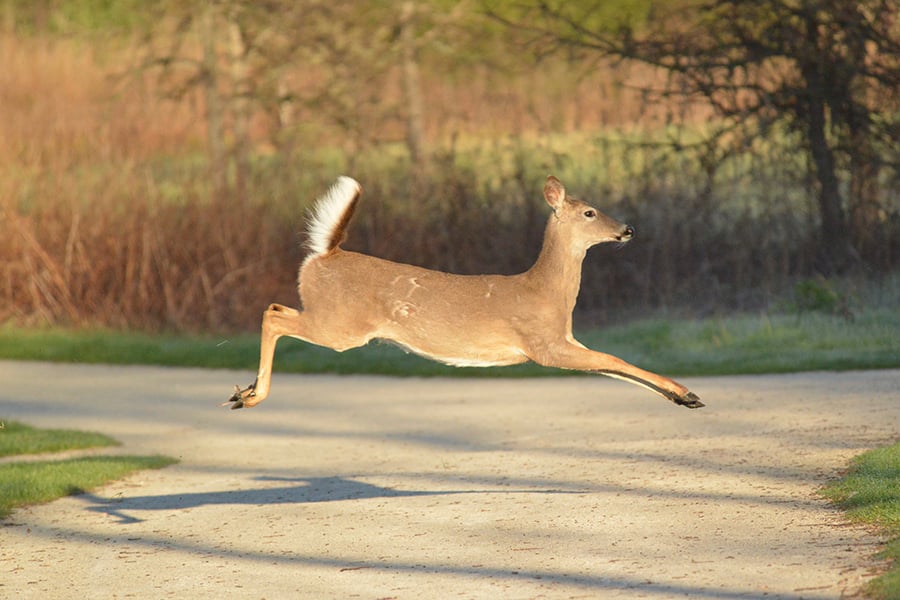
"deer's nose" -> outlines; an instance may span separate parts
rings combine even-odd
[[[634,228],[630,225],[626,225],[622,233],[619,238],[622,241],[630,240],[634,236],[635,232]]]

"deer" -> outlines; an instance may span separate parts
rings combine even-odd
[[[284,335],[341,352],[364,345],[374,339],[392,342],[408,351],[448,365],[472,367],[505,366],[531,361],[540,365],[603,375],[637,384],[678,405],[693,409],[705,406],[697,395],[672,379],[639,368],[615,356],[587,348],[573,337],[573,312],[581,283],[582,267],[588,248],[605,242],[626,243],[634,237],[635,229],[600,212],[597,208],[568,195],[562,182],[551,174],[544,183],[543,196],[551,210],[539,256],[531,268],[520,274],[459,275],[396,262],[340,248],[363,191],[358,181],[342,175],[312,207],[307,226],[308,253],[299,268],[298,287],[302,310],[272,303],[262,317],[259,369],[255,381],[245,389],[235,385],[234,393],[223,405],[236,409],[253,407],[269,397],[273,359],[277,341]]]

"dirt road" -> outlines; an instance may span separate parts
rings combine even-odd
[[[0,362],[0,416],[42,426],[63,426],[107,432],[124,443],[112,452],[168,454],[183,461],[175,467],[143,473],[95,492],[17,511],[0,528],[0,598],[678,598],[837,598],[855,591],[868,578],[879,540],[845,521],[816,494],[859,451],[895,440],[900,430],[900,371],[801,374],[782,376],[699,378],[685,381],[708,406],[691,412],[634,386],[595,376],[529,380],[463,380],[275,375],[272,396],[257,408],[232,412],[218,407],[235,383],[247,384],[251,373],[134,367],[122,368]]]

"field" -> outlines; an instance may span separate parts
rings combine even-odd
[[[246,143],[228,139],[225,188],[217,188],[206,140],[206,99],[199,87],[173,98],[160,74],[137,67],[149,49],[135,36],[58,35],[52,32],[0,34],[0,53],[4,57],[0,163],[0,321],[18,325],[228,334],[256,329],[259,313],[271,302],[294,303],[296,270],[303,255],[301,234],[306,208],[340,173],[351,174],[363,184],[364,198],[346,246],[385,257],[460,273],[522,271],[537,257],[548,210],[539,194],[547,173],[559,175],[569,190],[637,229],[636,239],[623,248],[595,248],[587,258],[578,312],[587,327],[663,312],[703,317],[735,311],[767,312],[799,283],[819,276],[817,218],[807,165],[788,131],[730,158],[726,148],[696,146],[712,125],[706,113],[684,105],[649,102],[638,90],[659,82],[659,74],[635,67],[550,59],[528,68],[489,69],[463,61],[450,72],[440,60],[423,56],[424,130],[428,164],[413,163],[399,123],[404,112],[397,65],[387,66],[382,79],[357,83],[368,98],[384,90],[355,116],[370,125],[363,138],[314,107],[297,106],[291,126],[277,127],[260,105],[249,123]],[[885,180],[883,242],[849,273],[858,280],[879,280],[895,268],[898,189]],[[309,87],[318,84],[321,72],[291,73]]]
[[[576,336],[589,347],[608,352],[654,371],[683,375],[710,375],[775,373],[814,370],[843,370],[900,367],[900,323],[896,309],[884,307],[864,309],[850,321],[840,316],[819,313],[770,315],[764,314],[701,319],[649,318],[599,329],[576,330]],[[146,364],[254,370],[258,359],[259,337],[252,333],[214,336],[206,335],[151,334],[111,330],[37,329],[0,328],[0,358],[8,359],[107,364]],[[482,369],[447,367],[406,353],[390,344],[374,342],[365,347],[340,353],[287,338],[279,342],[275,363],[276,372],[484,377],[512,377],[560,375],[560,371],[532,365]]]

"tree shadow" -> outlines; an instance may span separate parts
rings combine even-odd
[[[29,534],[48,539],[76,540],[95,545],[121,544],[156,549],[163,547],[170,551],[184,553],[187,558],[217,556],[222,561],[229,564],[241,561],[251,564],[269,563],[291,569],[320,568],[346,573],[367,570],[387,575],[396,574],[459,577],[461,584],[476,578],[494,582],[500,581],[515,586],[538,582],[585,590],[586,596],[601,597],[618,592],[630,592],[641,597],[676,598],[705,598],[721,600],[738,600],[768,596],[768,592],[748,588],[730,587],[726,584],[712,586],[676,581],[651,581],[647,575],[607,574],[600,568],[587,572],[547,568],[522,568],[514,566],[467,565],[423,557],[414,561],[372,557],[364,559],[357,557],[331,557],[312,552],[297,552],[275,555],[263,551],[214,546],[201,539],[166,539],[152,533],[135,537],[128,533],[95,532],[74,528],[72,523],[31,524]],[[800,589],[792,593],[778,593],[776,597],[785,600],[803,600],[810,597]],[[578,493],[553,490],[529,490],[524,492],[512,491],[506,493]],[[355,482],[338,478],[321,478],[322,482],[335,479],[351,488]],[[431,495],[461,493],[452,491],[420,494],[413,491],[412,495]],[[97,498],[101,504],[110,504],[109,500]],[[147,498],[166,499],[175,496],[159,496]],[[363,488],[384,489],[363,484]],[[178,502],[171,502],[170,507],[177,508]],[[496,493],[491,489],[483,493]],[[197,501],[196,506],[205,504]]]
[[[303,504],[384,498],[480,494],[584,494],[588,491],[550,489],[544,490],[527,489],[519,490],[478,489],[426,491],[397,489],[369,484],[361,481],[339,477],[284,478],[280,477],[260,476],[253,481],[268,482],[276,481],[285,482],[284,486],[246,489],[149,496],[135,496],[111,499],[88,493],[79,496],[91,505],[86,510],[110,515],[124,524],[141,522],[143,519],[130,515],[131,512],[177,510],[215,505],[246,506],[289,504]]]

